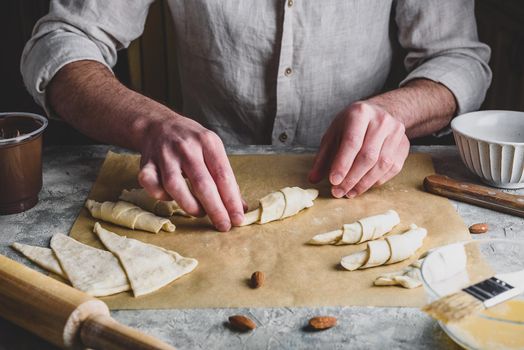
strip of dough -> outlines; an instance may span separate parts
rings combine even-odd
[[[256,223],[262,224],[286,218],[295,215],[302,210],[313,206],[313,202],[318,196],[318,190],[314,189],[304,189],[297,187],[287,187],[278,191],[270,193],[259,200],[259,208],[245,214],[245,218],[243,222],[240,226],[244,226]]]
[[[130,286],[125,273],[117,258],[110,252],[92,247],[81,243],[69,237],[62,234],[55,234],[51,240],[51,247],[68,279],[74,287],[93,296],[106,296],[129,290]]]
[[[198,263],[197,259],[187,258],[182,256],[175,252],[171,252],[159,247],[141,242],[141,241],[120,236],[101,227],[100,223],[95,223],[94,231],[98,236],[107,249],[117,256],[125,270],[133,291],[135,297],[147,294],[155,291],[184,275],[189,273],[195,269]]]
[[[397,212],[393,210],[389,210],[384,213],[360,219],[353,223],[349,224],[344,224],[342,229],[319,234],[313,237],[307,244],[320,245],[334,244],[338,245],[351,244],[359,244],[368,241],[377,239],[389,232],[397,225],[400,223],[400,218]]]
[[[145,210],[155,214],[156,215],[165,217],[169,217],[173,215],[179,215],[189,217],[189,216],[185,211],[181,209],[177,202],[173,200],[169,201],[163,201],[150,197],[145,189],[141,188],[137,189],[132,189],[128,190],[124,189],[120,195],[119,199],[136,205]]]
[[[352,271],[358,269],[363,269],[387,264],[391,264],[402,261],[409,258],[414,255],[417,250],[422,246],[423,241],[427,234],[427,230],[412,224],[410,230],[402,234],[389,236],[382,240],[374,241],[368,243],[366,250],[354,253],[341,259],[341,265],[348,270]],[[365,259],[361,258],[365,255]]]
[[[398,285],[405,288],[410,289],[419,287],[422,285],[420,271],[421,263],[423,259],[420,259],[415,262],[407,267],[399,271],[396,271],[383,274],[377,277],[374,282],[374,285],[379,286],[391,286]]]
[[[28,245],[15,242],[10,246],[14,249],[21,253],[26,257],[33,262],[46,270],[56,274],[66,279],[67,279],[67,276],[62,269],[58,260],[52,250],[53,249],[41,247]]]
[[[176,227],[169,219],[159,217],[149,212],[144,210],[137,206],[127,202],[122,201],[114,202],[105,202],[101,203],[88,199],[85,205],[93,217],[115,224],[133,229],[138,229],[154,233],[158,233],[161,229],[168,232],[174,232]]]
[[[422,285],[422,282],[419,280],[406,275],[399,274],[394,276],[388,277],[378,277],[374,282],[374,286],[393,286],[397,285],[407,289],[411,289],[419,287]]]

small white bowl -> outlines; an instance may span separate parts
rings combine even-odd
[[[492,186],[510,189],[524,188],[524,112],[496,110],[489,110],[464,114],[453,119],[451,126],[462,160],[471,171],[476,174],[486,183]]]

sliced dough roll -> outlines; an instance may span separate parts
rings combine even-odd
[[[92,247],[81,243],[69,237],[62,234],[55,234],[51,240],[51,247],[68,279],[74,287],[93,296],[106,296],[129,290],[130,288],[125,272],[116,257],[110,252]]]
[[[14,242],[11,247],[21,253],[26,257],[33,262],[46,270],[54,273],[66,279],[67,279],[67,276],[62,269],[58,260],[52,250],[52,249],[41,247],[28,245]]]
[[[428,232],[423,228],[419,228],[413,225],[409,231],[401,235],[394,235],[386,237],[386,239],[389,244],[391,252],[391,255],[387,263],[390,264],[402,261],[407,259],[411,257],[417,249],[421,247],[426,236]]]
[[[386,264],[389,259],[391,255],[390,247],[387,240],[378,240],[376,241],[372,241],[368,243],[367,250],[367,259],[365,263],[359,269],[374,267]]]
[[[150,232],[157,233],[161,230],[169,232],[174,232],[176,227],[169,219],[159,217],[132,204],[124,201],[112,202],[106,202],[100,203],[93,200],[87,200],[85,205],[93,217],[115,224],[133,229],[143,230]]]
[[[99,223],[95,223],[94,231],[98,236],[107,249],[117,256],[125,270],[133,291],[135,297],[147,294],[155,291],[184,275],[189,273],[195,269],[198,264],[197,259],[187,258],[182,256],[177,253],[133,239],[123,237],[104,229]]]
[[[397,212],[393,210],[389,210],[382,214],[372,216],[360,219],[353,223],[349,224],[344,224],[342,229],[319,234],[313,237],[308,243],[314,245],[320,245],[335,244],[339,245],[348,244],[357,244],[372,240],[378,239],[387,233],[391,231],[394,227],[400,223],[400,218]]]
[[[246,213],[244,221],[240,226],[245,226],[255,223],[262,224],[286,218],[295,215],[302,210],[313,206],[313,202],[318,196],[318,190],[314,189],[304,189],[297,187],[287,187],[278,191],[270,193],[259,200],[259,207],[251,212]]]
[[[120,195],[119,199],[136,205],[145,210],[155,214],[159,216],[168,217],[175,215],[189,216],[185,211],[181,209],[177,202],[173,200],[169,201],[163,201],[150,197],[145,189],[140,188],[138,189],[132,189],[128,190],[124,189]]]
[[[402,261],[409,258],[414,255],[417,250],[422,246],[423,241],[427,234],[427,230],[412,225],[409,231],[402,234],[389,236],[382,240],[374,241],[368,243],[366,250],[357,252],[342,258],[340,263],[345,269],[350,270],[363,269],[387,264],[391,264]]]

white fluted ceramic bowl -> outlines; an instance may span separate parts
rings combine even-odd
[[[509,189],[524,188],[524,112],[493,110],[487,110],[460,115],[452,121],[451,126],[461,157],[466,166],[486,183],[492,186]]]

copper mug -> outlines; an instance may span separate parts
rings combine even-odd
[[[38,195],[42,187],[42,135],[49,122],[42,116],[30,113],[9,112],[11,113],[0,113],[0,215],[19,213],[34,207],[38,201]]]

